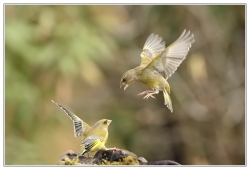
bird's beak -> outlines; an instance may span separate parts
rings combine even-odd
[[[121,82],[120,82],[120,88],[125,84]]]
[[[109,120],[107,121],[108,125],[113,121],[111,120]]]
[[[120,89],[124,84],[124,92],[126,89],[129,85],[125,83],[120,83]]]
[[[125,92],[126,88],[130,85],[126,84],[125,83],[124,90]]]

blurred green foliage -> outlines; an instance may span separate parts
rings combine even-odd
[[[72,123],[65,114],[51,102],[52,99],[73,112],[90,125],[103,118],[113,119],[109,129],[109,139],[106,146],[127,149],[150,161],[168,159],[184,164],[240,165],[245,164],[245,6],[229,5],[197,5],[193,6],[175,5],[77,5],[5,5],[5,165],[39,165],[56,164],[62,154],[71,149],[78,153],[80,148],[81,138],[74,138]],[[135,95],[148,88],[141,84],[135,83],[124,92],[119,86],[120,79],[124,72],[138,65],[140,61],[139,55],[148,35],[153,32],[163,37],[167,45],[173,42],[182,32],[185,28],[194,33],[196,41],[192,47],[187,57],[175,73],[169,79],[174,111],[172,115],[164,105],[162,94],[157,95],[155,100],[143,100]]]

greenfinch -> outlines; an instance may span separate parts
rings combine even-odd
[[[150,97],[155,98],[152,94],[157,94],[161,91],[163,91],[164,100],[164,104],[169,108],[171,112],[173,112],[172,103],[170,96],[170,86],[166,80],[175,72],[178,67],[186,57],[191,46],[194,41],[194,35],[189,33],[190,31],[186,32],[186,30],[184,30],[180,37],[165,49],[165,42],[156,34],[152,33],[147,39],[144,45],[142,53],[140,54],[141,58],[141,62],[139,66],[126,72],[122,77],[120,83],[120,89],[123,85],[125,90],[130,85],[135,82],[140,82],[146,85],[153,90],[147,90],[140,93],[138,95],[145,95],[143,99],[147,99]]]
[[[108,127],[112,120],[104,119],[100,120],[97,122],[91,127],[74,114],[69,111],[59,104],[52,100],[52,102],[59,106],[69,117],[73,122],[74,132],[74,137],[83,136],[83,141],[80,146],[81,146],[80,153],[79,151],[78,156],[84,155],[84,154],[88,153],[96,152],[100,150],[107,150],[106,146],[105,148],[105,143],[107,142],[108,136]]]

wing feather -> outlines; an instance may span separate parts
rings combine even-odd
[[[65,108],[59,104],[52,100],[52,102],[60,107],[68,116],[73,122],[74,132],[74,136],[76,137],[85,135],[83,134],[90,129],[90,126],[86,123],[84,122],[78,117],[74,114],[69,111]]]
[[[186,30],[184,30],[178,39],[170,45],[160,54],[155,57],[148,66],[148,67],[152,67],[165,77],[167,79],[174,73],[182,62],[186,57],[192,44],[195,40],[194,39],[194,35],[189,32],[191,31],[186,32]]]
[[[99,147],[102,148],[103,146],[101,141],[99,140],[101,139],[90,139],[85,141],[80,145],[83,146],[84,146],[85,151],[81,154],[83,155],[91,151],[93,152],[99,149]]]
[[[162,37],[159,37],[159,35],[152,33],[147,39],[144,45],[143,50],[141,54],[141,64],[139,65],[144,66],[148,65],[151,62],[154,57],[165,49],[165,43],[166,42],[162,41]]]
[[[92,149],[92,151],[96,150],[100,147],[103,147],[104,145],[103,141],[108,137],[106,136],[104,137],[100,135],[93,135],[95,134],[88,136],[81,144],[80,146],[84,146],[85,150],[86,151],[82,154],[90,152]]]

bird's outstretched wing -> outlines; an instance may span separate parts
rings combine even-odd
[[[167,79],[175,72],[178,67],[186,57],[192,44],[195,40],[194,39],[194,35],[189,33],[191,32],[190,31],[186,32],[186,30],[184,30],[180,37],[174,42],[166,48],[163,52],[158,54],[151,62],[147,67],[150,67],[157,71]]]
[[[141,62],[140,66],[146,66],[151,62],[154,57],[165,49],[165,43],[166,42],[162,41],[162,37],[159,37],[159,35],[152,33],[147,39],[144,45],[143,50],[140,56],[141,56]]]
[[[52,102],[60,107],[69,117],[73,122],[74,132],[74,136],[76,137],[80,136],[84,136],[84,135],[90,128],[90,126],[86,123],[84,122],[78,117],[74,114],[69,111],[65,108],[59,104],[52,100]]]

